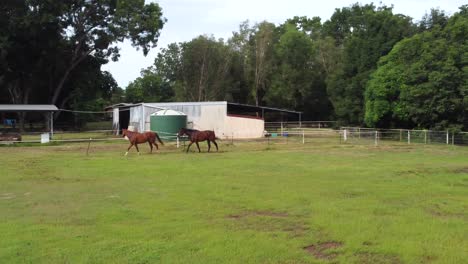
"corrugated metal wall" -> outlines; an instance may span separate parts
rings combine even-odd
[[[229,138],[233,136],[237,138],[253,138],[262,136],[264,127],[264,121],[262,120],[227,116],[227,102],[197,102],[193,103],[147,103],[130,107],[130,120],[129,125],[133,127],[140,132],[150,130],[150,115],[162,109],[170,109],[185,113],[187,115],[188,127],[199,130],[213,130],[218,137],[223,138]]]
[[[224,127],[224,121],[227,114],[227,102],[188,102],[186,103],[146,103],[130,107],[130,120],[129,125],[134,127],[137,131],[146,131],[150,130],[150,115],[162,109],[170,109],[185,113],[187,116],[189,127],[200,130],[213,130],[218,134],[223,133]]]

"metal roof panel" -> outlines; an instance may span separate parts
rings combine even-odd
[[[42,112],[40,111],[47,112],[54,112],[60,110],[54,105],[34,104],[0,104],[0,111],[5,112],[30,112],[35,111]]]

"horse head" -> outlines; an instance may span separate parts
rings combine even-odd
[[[122,129],[122,137],[126,137],[127,135],[127,131],[129,130],[125,129]]]
[[[186,129],[184,128],[180,128],[180,129],[178,133],[178,137],[180,137],[184,135],[186,133]]]

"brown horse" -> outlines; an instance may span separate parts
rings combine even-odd
[[[187,148],[186,152],[188,152],[190,147],[195,142],[200,153],[201,151],[198,142],[207,140],[208,145],[208,152],[210,152],[210,146],[211,148],[210,142],[213,142],[215,145],[218,152],[218,146],[215,140],[216,138],[214,131],[206,130],[207,131],[202,131],[191,129],[181,128],[179,131],[178,135],[179,137],[185,135],[189,137],[190,142]]]
[[[157,144],[156,143],[156,139],[162,144],[160,145],[164,145],[157,133],[153,132],[146,132],[142,133],[130,131],[126,129],[122,129],[122,135],[123,137],[127,137],[130,143],[130,146],[129,146],[125,155],[126,157],[128,154],[128,152],[133,145],[137,150],[138,154],[140,154],[138,146],[138,144],[148,142],[149,145],[151,149],[151,154],[153,149],[153,143],[155,147],[156,145],[156,149],[159,149]]]

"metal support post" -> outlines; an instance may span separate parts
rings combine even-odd
[[[50,139],[54,138],[53,137],[54,132],[53,125],[54,114],[52,111],[50,114]]]

